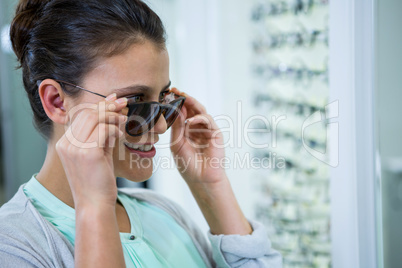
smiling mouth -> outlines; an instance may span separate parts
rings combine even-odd
[[[123,143],[127,146],[127,147],[131,149],[140,151],[144,152],[148,152],[152,150],[153,149],[153,145],[151,144],[141,144],[143,145],[137,144],[133,144],[126,142]]]

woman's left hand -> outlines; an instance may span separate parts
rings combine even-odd
[[[185,180],[188,184],[199,183],[203,183],[208,184],[222,181],[227,179],[225,169],[225,157],[223,136],[216,123],[210,115],[206,113],[206,108],[194,98],[173,88],[172,90],[175,94],[185,96],[186,100],[179,116],[176,120],[172,127],[171,144],[171,149],[179,170]]]
[[[209,225],[212,234],[237,234],[244,235],[252,233],[251,227],[241,210],[236,199],[225,172],[225,163],[224,141],[223,136],[216,123],[211,116],[207,114],[205,108],[194,98],[178,91],[177,89],[172,89],[173,93],[187,97],[186,98],[181,114],[172,127],[171,144],[171,150],[175,159],[178,168],[193,194],[203,214]]]

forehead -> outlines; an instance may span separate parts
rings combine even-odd
[[[159,91],[169,83],[169,59],[168,52],[164,49],[159,48],[150,42],[147,41],[143,43],[133,45],[124,52],[118,55],[107,58],[100,59],[95,67],[85,78],[83,82],[84,87],[90,89],[97,89],[98,93],[105,95],[115,92],[119,94],[120,92],[125,94],[129,94],[131,89],[138,88],[146,89],[160,92]]]

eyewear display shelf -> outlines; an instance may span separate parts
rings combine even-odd
[[[317,267],[322,268],[331,267],[329,175],[329,167],[326,163],[328,159],[326,120],[314,120],[318,118],[325,118],[325,108],[329,97],[328,68],[328,17],[329,9],[327,0],[295,0],[281,1],[255,0],[250,14],[253,24],[253,37],[250,44],[253,57],[252,61],[253,87],[255,113],[263,116],[267,120],[259,120],[260,124],[255,126],[260,130],[254,137],[257,144],[268,144],[263,148],[254,148],[254,155],[270,165],[263,165],[256,173],[259,182],[256,191],[259,195],[255,216],[266,225],[274,248],[282,253],[285,268]]]

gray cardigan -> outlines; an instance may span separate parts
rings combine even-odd
[[[20,268],[29,267],[74,267],[74,248],[59,230],[45,219],[35,208],[24,193],[22,185],[12,199],[0,208],[0,267],[16,267]],[[131,188],[118,190],[139,200],[143,200],[168,212],[189,234],[205,263],[210,267],[268,267],[277,268],[282,267],[282,259],[280,254],[272,249],[265,228],[259,223],[250,221],[253,228],[253,234],[244,236],[236,235],[213,235],[208,232],[209,243],[193,222],[177,204],[154,192],[149,190]]]

